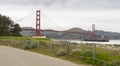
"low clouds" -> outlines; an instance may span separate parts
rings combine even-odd
[[[89,25],[91,30],[91,24],[96,24],[98,29],[102,30],[102,29],[110,31],[110,30],[113,31],[120,32],[120,29],[117,28],[120,28],[120,18],[119,20],[120,14],[120,0],[0,0],[0,14],[2,14],[10,17],[15,21],[25,17],[26,16],[34,12],[38,9],[41,9],[41,13],[43,14],[43,12],[49,17],[48,21],[44,16],[45,15],[41,15],[42,24],[42,28],[49,29],[47,28],[55,29],[59,28],[54,25],[56,23],[65,28],[63,29],[68,29],[73,27],[77,27],[84,28],[87,30]],[[22,26],[30,26],[35,27],[35,12],[33,15],[28,18],[18,23]],[[51,21],[52,19],[55,23],[49,22]],[[49,20],[50,18],[51,20]],[[29,25],[28,23],[29,21]]]
[[[25,5],[23,6],[28,5],[34,5],[34,6],[38,5],[42,5],[48,7],[48,8],[51,7],[55,6],[56,8],[60,7],[65,8],[70,8],[85,9],[120,9],[120,0],[0,0],[0,4],[3,5]]]

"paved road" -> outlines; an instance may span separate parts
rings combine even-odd
[[[81,66],[67,61],[66,61],[54,58],[40,54],[35,53],[31,52],[18,49],[8,47],[2,46],[0,46],[0,66]]]

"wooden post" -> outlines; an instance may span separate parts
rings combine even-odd
[[[53,43],[50,43],[50,51],[53,51]]]
[[[81,43],[82,45],[82,41],[83,41],[81,38]]]
[[[69,54],[69,44],[66,40],[66,54]]]
[[[40,45],[38,41],[37,42],[38,47],[36,48],[40,48]]]
[[[93,44],[93,58],[95,61],[96,57],[96,44]]]

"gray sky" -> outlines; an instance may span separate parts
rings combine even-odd
[[[120,32],[120,0],[0,0],[0,13],[7,16],[11,17],[12,20],[17,21],[19,21],[16,23],[18,23],[22,26],[28,27],[30,26],[35,27],[35,11],[39,9],[41,10],[42,29],[52,29],[65,30],[74,27],[78,27],[82,28],[86,30],[91,30],[91,24],[96,24],[96,29],[101,30],[112,31],[116,32]],[[25,16],[26,18],[21,20],[21,21],[18,19],[24,18]]]

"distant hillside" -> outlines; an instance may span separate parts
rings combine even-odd
[[[21,33],[21,35],[26,36],[31,36],[35,35],[35,31],[26,30],[22,30]],[[22,29],[33,29],[35,28],[29,27],[22,27]]]
[[[86,31],[80,28],[72,28],[68,30],[65,31],[72,32],[84,32]]]
[[[110,39],[120,39],[120,33],[115,32],[111,32],[100,30],[96,30],[96,33],[99,35],[103,35]]]
[[[51,32],[53,31],[49,32],[45,31],[40,33],[43,33],[41,34],[47,36],[48,38],[61,39],[89,39],[92,37],[89,35],[77,34],[73,33],[59,32]],[[101,35],[106,37],[104,38],[115,39],[120,39],[120,33],[113,32],[109,32],[100,30],[96,30],[96,34]],[[24,30],[20,33],[24,36],[31,36],[35,35],[35,31]],[[65,31],[70,32],[89,32],[87,31],[86,31],[80,28],[72,28],[68,30]],[[30,26],[29,28],[31,28]],[[34,29],[33,27],[32,29]]]

